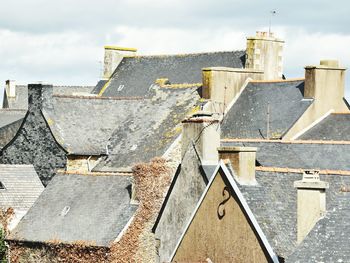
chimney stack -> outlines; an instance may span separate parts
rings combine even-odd
[[[103,78],[105,79],[109,79],[117,67],[125,56],[135,56],[137,51],[137,49],[133,48],[120,47],[116,46],[105,46],[104,49],[105,49],[104,60],[104,67]]]
[[[16,87],[15,80],[7,80],[6,83],[6,88],[5,86],[6,93],[8,98],[15,98],[16,96]]]
[[[283,69],[283,56],[282,56],[284,41],[281,40],[274,37],[273,33],[263,32],[257,31],[255,37],[247,37],[246,58],[246,63],[245,68],[249,68],[257,70],[264,70],[264,80],[278,79],[282,79]]]
[[[309,170],[304,171],[302,181],[294,181],[294,187],[297,188],[297,244],[301,243],[302,241],[312,229],[315,225],[318,220],[323,216],[326,211],[326,195],[325,191],[329,186],[328,182],[320,181],[319,171]]]
[[[329,107],[339,111],[344,110],[344,101],[343,103],[345,80],[345,72],[346,68],[340,67],[337,60],[321,60],[320,65],[314,66],[305,66],[305,77],[304,98],[313,98],[321,103],[326,107],[329,106]]]
[[[217,149],[220,145],[220,123],[218,119],[214,118],[212,113],[198,112],[182,122],[183,126],[182,137],[182,158],[191,144],[195,145],[196,150],[203,165],[218,165],[218,153]]]
[[[256,155],[257,147],[242,147],[224,146],[218,148],[220,160],[221,159],[230,161],[235,173],[237,177],[238,182],[243,185],[255,185],[256,183],[255,173]]]

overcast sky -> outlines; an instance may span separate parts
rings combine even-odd
[[[350,5],[348,1],[310,0],[306,1],[216,0],[146,0],[101,0],[97,1],[69,0],[52,1],[42,0],[13,0],[11,1],[1,1],[0,18],[0,86],[3,86],[6,79],[14,79],[23,84],[35,81],[42,81],[54,84],[76,85],[94,85],[101,76],[103,55],[103,46],[107,44],[134,47],[138,48],[139,54],[158,54],[245,49],[246,37],[254,35],[256,30],[268,30],[270,18],[273,31],[279,37],[286,41],[284,53],[284,72],[287,77],[303,77],[305,65],[318,64],[320,59],[339,59],[341,64],[350,67]],[[276,10],[277,14],[271,18],[270,10]]]

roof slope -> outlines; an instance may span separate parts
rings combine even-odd
[[[49,104],[45,105],[43,113],[55,138],[69,154],[94,155],[106,154],[107,150],[107,143],[115,128],[121,126],[134,115],[137,114],[137,109],[144,103],[140,100],[129,100],[103,99],[91,97],[65,96],[53,96]]]
[[[221,143],[225,146],[241,146],[258,147],[257,156],[257,161],[261,166],[311,169],[334,170],[350,170],[350,144],[334,144],[312,143],[297,143],[298,141],[292,143],[280,141],[264,141],[256,142],[248,141],[241,142],[230,141],[225,141]]]
[[[250,82],[245,88],[242,93],[226,115],[221,127],[222,131],[222,138],[266,138],[267,134],[267,123],[269,123],[269,138],[279,138],[283,136],[305,111],[311,105],[312,101],[303,99],[304,81],[298,81],[264,82]]]
[[[77,241],[83,241],[91,245],[104,246],[109,246],[116,238],[130,219],[136,210],[137,206],[130,204],[129,189],[131,177],[113,175],[109,176],[73,175],[58,175],[54,177],[37,201],[23,218],[18,225],[11,233],[9,240],[21,240],[33,242],[47,242],[56,240],[65,243],[71,243]]]
[[[1,184],[6,188],[4,189],[0,189],[0,208],[7,208],[11,207],[15,209],[22,210],[28,210],[33,204],[44,189],[44,187],[41,182],[33,166],[31,165],[6,165],[0,164],[0,180]]]
[[[307,140],[346,140],[350,140],[350,113],[346,114],[340,114],[335,113],[331,114],[315,126],[299,137],[298,139]]]
[[[180,135],[181,129],[181,121],[192,111],[196,108],[199,102],[199,96],[196,88],[167,89],[154,86],[152,89],[154,92],[152,99],[144,99],[141,104],[133,106],[127,105],[123,113],[126,117],[115,129],[108,143],[108,150],[109,156],[94,168],[95,171],[119,171],[117,168],[128,169],[135,163],[147,161],[156,156],[162,156],[175,139]],[[117,114],[113,117],[117,118]]]
[[[350,221],[348,220],[350,212],[350,193],[338,192],[334,203],[334,207],[327,212],[324,218],[320,219],[318,222],[294,253],[288,258],[286,262],[348,262],[350,253]]]
[[[125,57],[114,72],[108,87],[103,94],[103,96],[144,96],[148,94],[149,87],[159,78],[168,78],[171,83],[202,83],[202,74],[201,69],[207,67],[223,66],[226,67],[243,68],[245,51],[236,51],[234,52],[220,52],[206,53],[175,55],[153,56],[147,56]],[[99,93],[98,85],[92,93]]]
[[[297,191],[293,185],[294,181],[302,180],[302,173],[296,173],[268,172],[256,171],[256,177],[258,184],[257,186],[247,186],[239,185],[240,188],[248,204],[271,245],[279,256],[286,258],[295,250],[297,246],[296,242],[297,218]],[[327,211],[332,211],[339,208],[337,196],[341,187],[344,183],[349,185],[350,181],[350,176],[328,175],[320,175],[320,179],[329,183],[330,187],[326,192],[327,204]],[[339,232],[347,226],[340,224],[332,226],[337,227]],[[343,220],[340,216],[337,220]],[[336,261],[325,261],[324,262],[336,262]],[[309,260],[304,260],[303,262],[309,262]]]
[[[0,149],[6,145],[13,139],[21,125],[25,116],[27,111],[25,110],[4,109],[0,109]]]

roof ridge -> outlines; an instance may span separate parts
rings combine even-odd
[[[53,97],[61,98],[65,98],[82,99],[89,99],[106,100],[148,100],[145,98],[140,96],[136,97],[103,97],[98,95],[92,94],[93,96],[75,95],[74,95],[55,94],[54,93]]]
[[[338,145],[346,145],[350,144],[350,141],[343,141],[323,140],[281,140],[261,139],[243,139],[225,138],[220,141],[227,142],[257,142],[272,143],[291,144],[313,144]]]
[[[337,115],[350,115],[350,112],[334,112],[330,114]]]
[[[0,108],[0,112],[27,112],[27,110],[25,109],[21,109],[7,108]]]
[[[291,173],[302,173],[306,170],[311,170],[308,168],[291,168],[285,167],[261,166],[257,166],[256,169],[256,171],[268,172],[272,172]],[[339,175],[346,176],[350,176],[350,171],[346,170],[337,170],[325,169],[321,169],[319,170],[320,174],[333,175]]]
[[[289,82],[303,81],[306,79],[304,78],[291,78],[289,79],[280,79],[264,80],[252,80],[249,82],[254,83],[277,83],[282,82],[280,83]]]
[[[220,51],[202,52],[185,53],[171,54],[162,54],[144,55],[138,55],[124,56],[124,58],[157,58],[174,57],[180,57],[191,56],[204,55],[215,54],[231,52],[234,53],[241,52],[245,52],[245,50],[230,50],[228,51]]]
[[[57,170],[57,173],[60,175],[75,175],[92,176],[126,176],[130,176],[134,173],[126,172],[90,172],[72,171],[61,170],[63,169],[59,170]]]

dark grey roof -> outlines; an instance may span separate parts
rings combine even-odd
[[[136,210],[137,206],[130,204],[130,198],[129,191],[131,178],[126,176],[119,176],[115,175],[105,176],[100,176],[65,174],[67,175],[56,175],[32,207],[20,222],[18,226],[11,232],[9,239],[14,240],[20,240],[34,242],[40,242],[57,241],[65,243],[71,243],[77,241],[83,241],[91,245],[104,246],[108,246],[114,241],[130,219]]]
[[[296,262],[300,263],[307,262],[349,262],[350,254],[350,222],[349,218],[350,212],[350,193],[338,192],[336,194],[336,198],[332,207],[326,214],[324,218],[320,219],[318,222],[308,235],[298,247],[292,255],[288,258],[286,262]]]
[[[256,177],[258,184],[257,186],[244,186],[240,185],[239,187],[242,192],[259,224],[274,250],[278,255],[284,258],[288,257],[297,247],[296,239],[297,221],[297,192],[293,185],[294,181],[302,180],[302,174],[296,173],[286,173],[268,172],[256,171]],[[337,196],[342,185],[350,185],[350,177],[346,176],[332,175],[320,175],[320,179],[329,183],[330,187],[326,193],[326,199],[327,211],[332,211],[338,207],[338,203]],[[345,225],[340,224],[336,225],[332,224],[334,229],[329,234],[347,230]],[[300,262],[312,262],[307,259]],[[338,220],[344,220],[344,218],[339,217]],[[335,262],[337,261],[325,261],[324,262]],[[346,244],[345,242],[342,247]]]
[[[234,52],[220,52],[206,53],[175,55],[153,56],[147,56],[125,57],[121,62],[113,74],[110,84],[103,94],[103,96],[143,96],[147,95],[150,87],[159,78],[168,78],[171,84],[180,83],[202,83],[202,73],[201,69],[207,67],[214,67],[218,66],[238,68],[242,68],[244,64],[245,51],[236,51]],[[99,90],[96,88],[93,92],[98,94]]]
[[[0,191],[0,207],[5,209],[10,207],[17,210],[23,210],[25,211],[29,209],[44,189],[44,187],[39,178],[33,166],[31,165],[6,165],[0,164],[0,180],[1,184],[6,188],[1,190]]]
[[[308,169],[350,170],[350,144],[333,144],[311,143],[287,143],[278,141],[276,142],[221,142],[225,146],[246,146],[257,147],[257,160],[260,165],[271,167],[303,168]]]
[[[50,104],[46,104],[43,111],[45,117],[55,138],[65,149],[70,154],[94,155],[107,154],[107,143],[115,128],[124,125],[126,121],[132,119],[144,102],[140,100],[129,100],[103,99],[90,97],[58,96],[53,96]]]
[[[91,93],[94,94],[98,94],[99,92],[104,86],[108,81],[109,80],[99,80],[96,85],[92,90]]]
[[[125,104],[125,109],[118,114],[114,115],[114,118],[122,118],[119,125],[116,125],[113,133],[108,143],[108,152],[109,156],[98,164],[94,169],[96,171],[115,171],[126,168],[128,169],[135,163],[148,161],[155,156],[162,156],[175,139],[180,135],[181,129],[181,121],[199,104],[199,96],[196,88],[192,88],[170,89],[153,86],[152,90],[153,92],[152,98],[143,100],[139,104],[135,105]]]
[[[348,114],[331,114],[315,126],[299,137],[298,139],[307,140],[339,140],[337,141],[346,140],[350,140],[350,113]]]
[[[262,83],[256,82],[248,84],[225,117],[221,127],[222,131],[222,138],[266,138],[267,134],[267,124],[269,119],[269,138],[281,138],[299,118],[311,104],[312,100],[303,98],[304,81],[285,81],[281,82],[274,82]],[[267,114],[269,108],[269,116],[268,118]]]
[[[208,183],[213,174],[217,166],[215,165],[201,165],[202,171],[203,169],[203,173],[205,176]]]
[[[13,98],[5,96],[5,98],[3,98],[7,100],[6,106],[11,109],[27,109],[28,107],[28,90],[27,85],[16,85],[16,97]]]
[[[0,149],[10,142],[16,134],[21,125],[26,114],[26,110],[4,109],[0,109]]]

